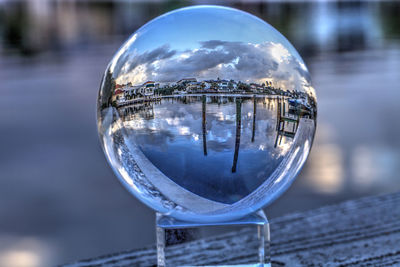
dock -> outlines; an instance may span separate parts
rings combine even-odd
[[[126,100],[122,102],[117,102],[117,107],[130,106],[128,105],[140,104],[152,102],[161,101],[161,96],[149,96],[151,97],[133,98],[135,99]]]
[[[363,198],[304,212],[293,213],[270,220],[271,238],[271,252],[272,266],[400,266],[400,192],[390,194]],[[221,264],[225,262],[215,262],[215,256],[212,263],[207,256],[208,253],[224,255],[226,260],[226,254],[231,255],[228,263],[241,263],[246,257],[246,243],[245,238],[239,239],[235,233],[230,233],[205,240],[176,245],[177,254],[174,259],[177,263],[189,257],[196,260],[193,265]],[[156,266],[156,250],[155,245],[140,249],[123,252],[75,262],[64,266],[72,267],[95,266]]]

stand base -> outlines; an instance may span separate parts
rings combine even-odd
[[[156,215],[157,255],[157,266],[160,267],[180,266],[185,267],[193,267],[197,266],[208,267],[270,267],[270,246],[269,224],[264,212],[260,210],[243,218],[233,221],[217,223],[197,223],[181,221],[158,213]],[[217,239],[212,237],[234,231],[235,237],[242,238],[243,242],[239,244],[219,244]],[[198,248],[199,251],[190,250],[190,254],[184,260],[180,257],[179,263],[173,255],[182,254],[185,242],[191,242],[191,248]],[[221,245],[230,246],[225,256],[219,249],[217,254],[213,251],[213,247],[220,247]]]

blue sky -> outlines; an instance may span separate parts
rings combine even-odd
[[[250,14],[235,9],[217,6],[198,6],[181,9],[167,13],[153,20],[146,24],[137,31],[138,37],[131,49],[135,48],[140,52],[151,50],[164,44],[168,44],[174,49],[182,51],[188,49],[194,49],[199,46],[199,42],[213,40],[248,42],[255,44],[266,42],[282,43],[291,53],[298,54],[290,43],[275,29],[270,25],[258,18]]]

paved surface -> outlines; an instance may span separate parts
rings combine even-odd
[[[294,213],[271,220],[271,250],[273,266],[400,266],[400,192],[393,194],[371,197],[348,201],[337,205],[328,206],[307,212]],[[175,246],[174,266],[189,258],[197,260],[195,264],[202,265],[217,263],[222,264],[225,260],[234,263],[241,263],[250,253],[244,249],[249,241],[245,234],[239,239],[237,233],[230,233],[222,236],[214,237],[202,242],[198,241]],[[155,266],[156,260],[155,246],[146,248],[77,262],[66,266],[72,267],[95,266]]]

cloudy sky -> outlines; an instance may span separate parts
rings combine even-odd
[[[137,31],[118,51],[110,64],[110,69],[119,84],[131,82],[135,85],[139,85],[149,80],[153,80],[157,82],[174,82],[183,78],[194,77],[200,80],[217,78],[247,82],[254,82],[261,83],[272,80],[276,86],[289,90],[293,89],[300,90],[305,89],[310,86],[308,71],[302,60],[296,51],[286,39],[270,25],[252,15],[232,9],[216,7],[201,7],[185,9],[166,14],[150,22]]]

